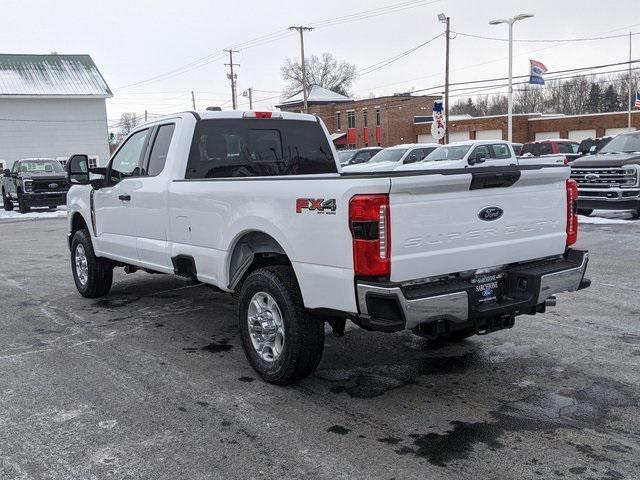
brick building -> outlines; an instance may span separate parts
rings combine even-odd
[[[338,101],[329,99],[327,92],[339,95],[318,86],[311,86],[308,97],[309,113],[318,115],[324,122],[338,147],[358,148],[377,145],[385,147],[405,143],[415,143],[416,135],[413,130],[415,117],[423,117],[431,114],[434,100],[440,98],[431,96],[414,96],[407,94],[356,100],[342,96],[336,97]],[[302,95],[295,95],[278,106],[281,110],[297,112],[302,110]]]
[[[385,147],[405,143],[429,143],[434,142],[431,132],[433,101],[441,98],[434,96],[416,96],[405,94],[355,100],[317,86],[311,86],[308,98],[309,112],[322,118],[338,148],[358,148],[377,145]],[[613,135],[627,131],[627,112],[576,115],[546,114],[534,113],[513,115],[513,141],[523,143],[534,140],[553,138],[566,138],[579,141],[585,138],[608,135]],[[465,115],[451,115],[449,119],[449,142],[473,139],[507,139],[507,115],[476,117]],[[277,106],[282,110],[298,112],[302,110],[302,95],[298,94]],[[632,128],[640,130],[640,111],[633,111],[632,116]]]

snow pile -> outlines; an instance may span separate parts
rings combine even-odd
[[[34,208],[29,213],[21,214],[16,210],[8,212],[3,209],[0,209],[0,223],[7,221],[13,222],[16,221],[24,221],[38,219],[66,218],[67,214],[66,207],[59,207],[55,210]]]
[[[640,220],[632,220],[632,211],[617,211],[595,210],[592,216],[587,217],[579,214],[579,224],[629,224],[638,223],[640,226]]]

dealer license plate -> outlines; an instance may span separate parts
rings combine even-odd
[[[475,286],[477,298],[480,303],[496,301],[500,299],[502,295],[503,275],[502,273],[493,273],[491,274],[482,274],[477,276],[472,279],[472,282]]]

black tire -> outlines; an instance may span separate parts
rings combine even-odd
[[[79,293],[83,296],[89,298],[95,298],[103,296],[107,294],[111,288],[113,276],[113,266],[109,260],[96,257],[92,245],[90,234],[85,228],[76,232],[73,237],[71,245],[71,267],[75,284]],[[86,259],[88,270],[86,278],[83,282],[79,277],[78,270],[76,267],[76,257],[79,253],[79,246],[82,246]]]
[[[18,192],[17,197],[18,195],[18,204],[19,212],[22,214],[28,213],[30,211],[30,207],[29,206],[24,199],[22,192]]]
[[[580,215],[587,216],[587,217],[591,216],[594,211],[594,209],[578,209],[577,212]]]
[[[270,266],[251,272],[241,286],[238,302],[238,315],[243,349],[251,366],[266,382],[282,385],[290,384],[311,374],[317,367],[321,359],[324,347],[324,323],[308,313],[304,307],[302,296],[293,269],[289,266]],[[250,303],[254,295],[267,294],[274,299],[281,314],[284,333],[283,347],[278,357],[271,361],[263,359],[254,347],[250,333],[248,319]]]
[[[12,201],[6,196],[4,190],[2,191],[3,205],[5,211],[13,211],[14,206]]]

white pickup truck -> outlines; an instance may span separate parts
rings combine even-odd
[[[275,112],[203,112],[177,113],[137,127],[117,149],[106,168],[88,170],[86,155],[72,155],[66,167],[72,187],[68,194],[69,240],[72,273],[79,293],[89,298],[108,294],[114,267],[181,275],[238,295],[239,329],[244,350],[252,367],[267,381],[284,385],[310,374],[320,362],[324,344],[324,322],[328,320],[336,335],[342,334],[346,318],[368,330],[392,332],[408,329],[424,337],[454,339],[511,327],[516,315],[543,312],[559,292],[574,291],[589,285],[585,275],[588,253],[570,248],[577,236],[576,187],[565,166],[538,165],[352,174],[342,173],[327,131],[319,119],[311,115]]]

